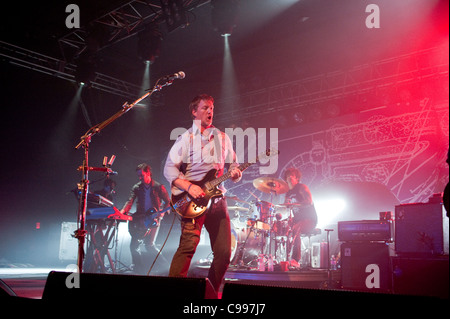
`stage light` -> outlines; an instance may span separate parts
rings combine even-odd
[[[145,61],[144,71],[143,74],[141,84],[141,89],[140,94],[143,95],[150,87],[150,63],[149,61]],[[136,109],[140,108],[149,111],[150,101],[150,99],[144,99],[139,103],[135,105]],[[140,114],[143,112],[139,112],[139,114],[135,112],[136,116],[136,120],[143,120],[147,121],[149,116],[148,112],[144,112],[144,114]]]
[[[337,219],[342,212],[346,209],[347,205],[346,201],[342,198],[329,198],[327,199],[318,199],[314,200],[314,205],[317,213],[318,219],[318,223],[317,227],[322,228],[326,226],[337,222]]]
[[[225,37],[224,40],[223,71],[222,76],[222,84],[221,97],[230,97],[238,95],[237,79],[236,77],[233,60],[228,37]],[[232,103],[231,107],[234,111],[238,109],[239,105]]]
[[[138,33],[138,52],[139,56],[146,64],[150,64],[154,62],[158,58],[160,54],[162,38],[162,34],[159,29],[157,24],[150,24],[145,27],[145,29]]]
[[[237,18],[239,6],[239,0],[229,0],[225,1],[221,0],[211,0],[212,12],[212,22],[214,29],[222,35],[222,36],[227,37],[231,35],[233,31],[237,24]]]
[[[161,6],[163,15],[169,32],[171,32],[176,29],[184,26],[187,24],[187,20],[186,13],[181,0],[161,0]]]

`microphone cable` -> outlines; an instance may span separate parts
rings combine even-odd
[[[172,222],[165,240],[162,245],[161,248],[156,256],[147,273],[147,275],[148,277],[153,268],[157,260],[165,246],[170,235],[176,218],[177,213],[176,213],[175,209],[172,204],[172,201],[170,201],[170,205],[172,209],[173,217]]]

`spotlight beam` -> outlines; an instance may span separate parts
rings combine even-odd
[[[229,36],[224,36],[224,54],[223,65],[221,97],[227,99],[234,96],[237,96],[239,92],[238,93],[237,81],[234,68],[234,65],[230,48],[229,40]],[[237,107],[234,102],[232,105],[226,106],[234,111]]]

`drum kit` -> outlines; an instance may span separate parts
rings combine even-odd
[[[250,202],[244,201],[236,197],[228,197],[226,198],[240,204],[233,206],[228,206],[231,219],[232,245],[232,256],[231,265],[238,268],[249,269],[258,267],[258,259],[272,260],[276,265],[284,261],[288,262],[290,248],[292,244],[292,234],[290,222],[293,215],[292,208],[295,204],[272,204],[274,196],[280,195],[286,193],[289,189],[288,184],[280,179],[269,177],[261,177],[253,180],[253,185],[256,189],[265,193],[270,194],[270,202],[258,200]],[[242,207],[245,205],[250,207]]]

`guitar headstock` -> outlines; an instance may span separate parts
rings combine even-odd
[[[273,156],[275,156],[279,154],[280,153],[277,149],[273,148],[269,148],[271,149],[267,149],[263,152],[257,156],[256,161],[257,162],[258,162],[262,159],[267,159]]]
[[[279,154],[280,153],[279,150],[278,150],[274,148],[269,148],[271,149],[267,149],[265,152],[265,155],[268,157],[274,156]]]

